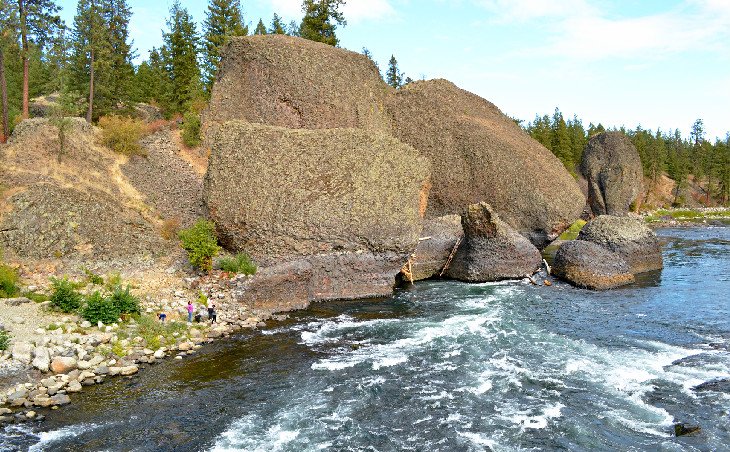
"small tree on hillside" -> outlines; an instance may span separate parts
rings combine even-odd
[[[403,84],[403,75],[398,68],[398,63],[395,56],[391,56],[388,65],[388,69],[386,73],[386,83],[394,88],[400,88]]]
[[[255,35],[265,35],[267,34],[267,30],[264,24],[262,19],[260,19],[255,29],[254,34]]]
[[[304,0],[302,6],[304,16],[299,31],[301,37],[309,40],[326,43],[333,46],[337,46],[339,42],[335,32],[338,25],[345,26],[347,23],[342,12],[338,9],[345,4],[345,0]]]
[[[274,13],[271,24],[269,30],[269,34],[286,34],[286,27],[281,18],[278,14]]]

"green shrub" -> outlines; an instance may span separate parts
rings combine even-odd
[[[183,118],[182,139],[185,145],[189,147],[197,147],[201,141],[200,135],[201,125],[200,115],[192,111],[185,113]]]
[[[208,306],[208,297],[201,291],[200,291],[197,299],[196,302],[198,305],[202,305],[206,307]]]
[[[0,264],[0,298],[8,298],[16,296],[20,292],[19,283],[19,277],[16,270],[8,265]]]
[[[144,123],[140,120],[113,115],[100,118],[98,123],[102,130],[102,144],[116,152],[126,155],[145,155],[139,143],[140,139],[144,136],[146,129]]]
[[[94,293],[87,297],[86,302],[81,312],[81,316],[86,320],[92,323],[96,323],[100,321],[106,324],[111,324],[117,322],[120,313],[115,304],[110,297],[103,297],[99,291],[95,291]]]
[[[38,303],[44,302],[50,300],[50,298],[47,294],[40,293],[33,291],[27,291],[22,293],[22,295],[27,298],[37,303]]]
[[[200,219],[196,224],[189,228],[181,230],[178,235],[182,248],[187,251],[189,262],[196,268],[209,271],[212,269],[212,258],[218,254],[220,250],[214,232],[214,223]]]
[[[128,314],[140,314],[141,312],[139,299],[130,293],[130,288],[129,284],[124,290],[119,284],[110,295],[111,301],[119,313]]]
[[[232,258],[223,258],[218,261],[218,264],[221,270],[231,273],[238,273],[248,275],[252,275],[256,273],[257,267],[246,253],[240,253]]]
[[[3,351],[8,349],[10,342],[10,337],[11,337],[9,332],[5,330],[0,330],[0,351]]]
[[[63,279],[51,278],[52,289],[51,304],[65,313],[69,313],[77,311],[80,307],[82,302],[82,295],[77,290],[77,285],[65,277]]]
[[[100,285],[104,284],[104,278],[99,275],[94,273],[90,270],[84,267],[83,271],[87,278],[88,283],[92,284],[93,285]]]

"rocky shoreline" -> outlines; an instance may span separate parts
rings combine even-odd
[[[112,377],[129,377],[139,372],[144,366],[158,363],[166,359],[183,359],[214,340],[227,337],[240,330],[262,327],[265,321],[274,318],[282,321],[286,316],[275,315],[272,311],[253,308],[237,301],[237,295],[250,277],[215,271],[208,275],[181,278],[185,287],[175,290],[169,299],[146,297],[142,301],[143,314],[137,320],[131,319],[109,325],[101,324],[93,325],[76,316],[55,314],[45,301],[37,305],[48,319],[56,319],[43,328],[37,328],[21,341],[13,340],[9,348],[0,355],[0,424],[4,424],[44,419],[48,409],[53,410],[72,402],[72,395]],[[187,323],[187,300],[194,299],[196,294],[204,294],[215,306],[218,322],[210,324],[205,314],[201,322]],[[36,306],[30,299],[21,297],[12,299],[0,299],[0,306]],[[10,318],[10,331],[26,322],[22,317]],[[155,318],[157,312],[166,312],[169,318],[164,324]],[[150,331],[161,333],[151,336]],[[202,305],[195,303],[197,311]]]

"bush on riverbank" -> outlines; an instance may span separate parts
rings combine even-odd
[[[220,251],[215,234],[215,226],[213,222],[200,219],[191,227],[180,231],[178,235],[182,248],[187,251],[189,262],[196,268],[210,272],[212,269],[212,260]]]
[[[69,280],[65,277],[61,279],[54,278],[50,278],[52,288],[51,305],[59,309],[65,313],[72,313],[77,311],[81,306],[83,299],[82,295],[77,291],[77,284]]]
[[[111,302],[120,314],[141,314],[140,302],[139,299],[130,293],[130,286],[128,285],[123,289],[121,285],[117,285],[114,289],[110,296]]]
[[[255,274],[257,270],[257,266],[252,261],[249,255],[245,253],[238,253],[235,257],[227,258],[222,258],[217,262],[220,269],[226,272],[249,275]]]
[[[0,263],[0,298],[10,298],[16,296],[20,292],[19,281],[19,277],[15,269],[7,265]]]
[[[97,323],[100,321],[105,324],[111,324],[117,322],[120,314],[120,312],[111,297],[105,297],[98,291],[96,291],[86,298],[86,302],[83,308],[80,312],[81,316],[86,320],[92,323]]]

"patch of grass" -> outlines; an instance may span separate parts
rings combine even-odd
[[[107,147],[118,153],[126,155],[145,155],[139,143],[140,139],[144,136],[146,129],[144,123],[140,120],[113,115],[100,118],[98,123],[102,130],[102,143]]]
[[[16,296],[20,293],[19,276],[15,269],[5,264],[0,264],[0,298],[11,298]]]
[[[240,253],[232,258],[223,258],[218,261],[218,265],[221,270],[231,273],[235,273],[248,275],[252,275],[256,273],[257,267],[246,253]]]
[[[187,251],[189,261],[195,268],[208,271],[212,270],[212,260],[219,252],[221,248],[218,246],[213,222],[200,219],[191,227],[180,231],[178,235],[182,248]]]
[[[86,276],[88,283],[93,284],[91,285],[99,286],[104,284],[104,280],[102,276],[99,275],[94,273],[90,270],[84,266],[83,271]]]
[[[164,221],[160,231],[162,238],[169,241],[176,237],[180,228],[180,220],[177,218],[169,218]]]
[[[559,240],[575,240],[582,229],[586,225],[586,221],[580,219],[575,222],[565,231],[560,235]]]
[[[719,218],[723,219],[727,218],[730,219],[730,209],[726,210],[708,211],[707,212],[687,209],[682,209],[670,210],[660,209],[645,218],[645,221],[650,222],[655,222],[662,221],[665,217],[670,217],[675,220],[680,221],[694,221],[708,219],[712,218],[715,219]]]
[[[120,358],[126,356],[125,350],[120,341],[114,341],[116,342],[112,343],[111,352],[115,355]]]
[[[27,291],[25,292],[21,295],[37,303],[41,303],[50,300],[50,298],[47,294],[40,293],[33,291]]]
[[[69,280],[65,277],[62,279],[52,278],[51,279],[52,290],[52,294],[50,298],[52,306],[56,307],[65,313],[71,313],[77,311],[81,306],[83,299],[82,295],[77,291],[77,284]]]
[[[46,330],[51,331],[53,331],[61,328],[61,326],[55,323],[50,323],[46,328]]]
[[[186,322],[176,322],[171,320],[163,324],[154,317],[146,315],[134,316],[139,326],[137,334],[145,340],[147,348],[155,350],[162,345],[173,345],[177,340],[173,333],[178,333],[179,336],[187,336],[187,332],[188,328]]]
[[[107,291],[112,292],[118,287],[122,286],[122,278],[119,272],[115,272],[108,275],[106,280],[104,286]]]
[[[4,330],[0,330],[0,351],[3,351],[8,349],[10,343],[11,337],[10,333],[8,331]]]

